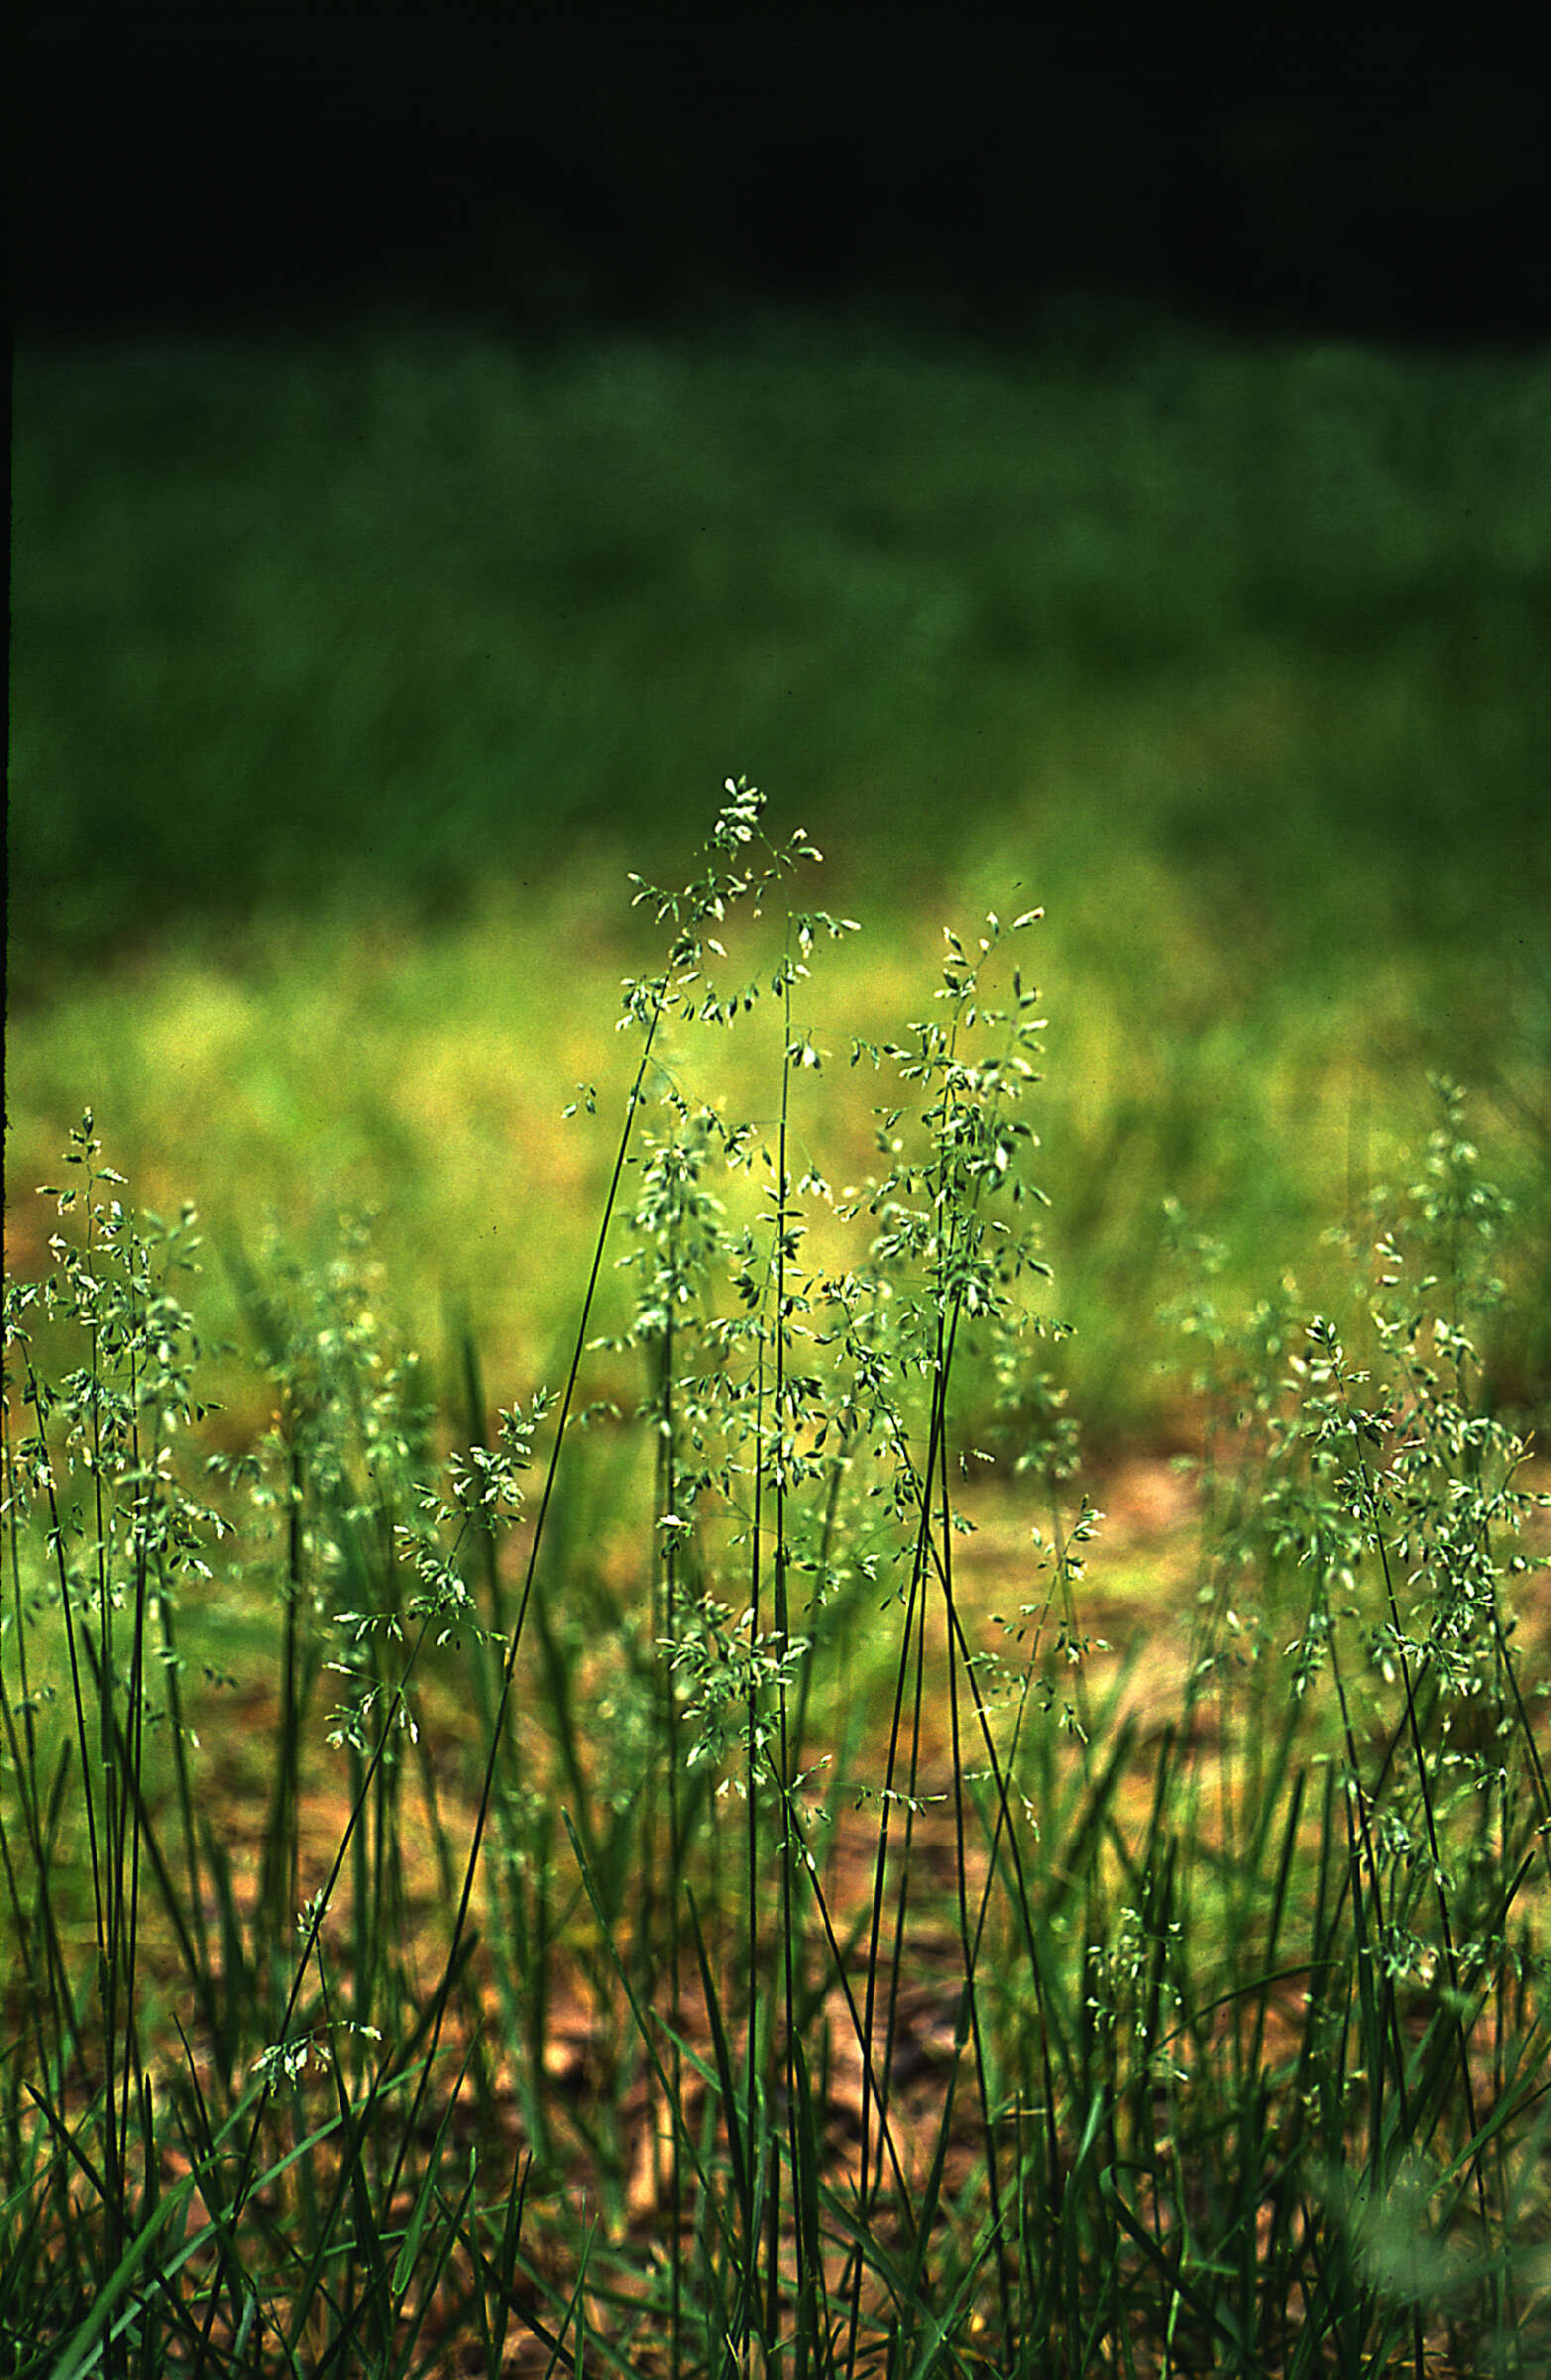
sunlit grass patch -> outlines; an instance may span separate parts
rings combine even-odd
[[[223,953],[195,940],[128,978],[85,976],[10,1024],[10,1239],[19,1270],[43,1260],[29,1187],[49,1174],[62,1120],[88,1104],[146,1203],[167,1212],[194,1178],[215,1252],[208,1323],[218,1338],[241,1336],[219,1256],[269,1229],[321,1257],[344,1212],[373,1214],[377,1246],[417,1343],[440,1361],[451,1317],[476,1315],[493,1378],[504,1385],[550,1365],[607,1163],[595,1129],[563,1113],[584,1081],[610,1096],[628,1054],[607,1021],[613,988],[639,946],[599,920],[596,896],[559,881],[544,898],[495,901],[479,919],[430,932],[392,925],[308,925]],[[1175,1391],[1153,1373],[1172,1345],[1159,1312],[1175,1294],[1163,1212],[1171,1197],[1222,1246],[1232,1295],[1252,1298],[1269,1270],[1293,1269],[1309,1299],[1324,1301],[1346,1261],[1321,1241],[1330,1222],[1357,1224],[1367,1192],[1428,1129],[1427,1074],[1442,1028],[1422,1026],[1448,965],[1397,951],[1346,972],[1300,973],[1199,911],[1163,864],[1120,843],[1032,936],[1029,964],[1052,1017],[1040,1125],[1056,1310],[1075,1330],[1059,1360],[1076,1407],[1102,1436],[1167,1429]],[[912,991],[936,966],[947,918],[989,906],[990,865],[975,862],[934,903],[896,911],[830,955],[821,995],[798,1003],[829,1077],[849,1072],[851,1036],[880,1037],[919,1005]],[[1536,1061],[1500,1045],[1477,1098],[1491,1114],[1521,1205],[1518,1274],[1526,1296],[1504,1385],[1531,1398],[1545,1349],[1531,1285],[1547,1262],[1542,1153],[1534,1126]],[[874,1159],[875,1123],[860,1088],[854,1103],[827,1102],[795,1122],[804,1157],[837,1187],[859,1180]],[[769,1120],[764,1053],[752,1025],[727,1036],[715,1095],[729,1112]],[[1041,892],[1034,846],[1015,900]],[[239,1365],[221,1392],[240,1406]]]

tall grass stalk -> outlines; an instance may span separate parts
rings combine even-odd
[[[1106,1545],[1064,1403],[1035,1184],[1043,1017],[1022,963],[1038,913],[948,939],[931,1010],[890,1041],[827,1051],[817,954],[850,922],[787,904],[810,843],[769,844],[759,796],[730,783],[700,875],[681,893],[636,887],[667,940],[664,966],[624,988],[633,1054],[597,1240],[560,1386],[491,1415],[473,1324],[458,1324],[446,1388],[394,1339],[365,1237],[312,1276],[272,1247],[233,1261],[270,1426],[236,1445],[199,1397],[195,1220],[133,1219],[88,1115],[72,1136],[48,1274],[8,1285],[0,1869],[10,1924],[0,2075],[0,2342],[16,2374],[558,2372],[915,2380],[934,2374],[1530,2375],[1551,2348],[1551,2046],[1544,2009],[1551,1848],[1536,1553],[1545,1533],[1522,1443],[1484,1399],[1478,1334],[1499,1301],[1512,1229],[1448,1083],[1417,1174],[1349,1242],[1350,1311],[1311,1317],[1288,1284],[1242,1320],[1216,1310],[1212,1251],[1176,1213],[1163,1231],[1191,1267],[1175,1309],[1203,1430],[1195,1592],[1123,1660],[1091,1632],[1084,1602]],[[872,1171],[838,1188],[825,1174],[830,1090],[845,1058],[876,1107]],[[767,1035],[769,1111],[737,1116],[701,1084],[706,1035]],[[973,1540],[992,1489],[1025,1530],[988,1595]],[[598,1319],[610,1258],[629,1287],[622,1329]]]

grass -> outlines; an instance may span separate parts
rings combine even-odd
[[[1197,1245],[1173,1312],[1200,1428],[1189,1593],[1124,1657],[1098,1638],[1106,1527],[1084,1490],[1041,1231],[1044,1006],[1030,978],[1038,921],[1009,916],[947,944],[910,1022],[815,1062],[852,931],[795,896],[806,842],[767,843],[759,797],[731,786],[696,881],[642,903],[656,934],[622,1004],[630,1072],[617,1102],[583,1093],[573,1128],[608,1153],[552,1388],[491,1413],[472,1332],[439,1383],[393,1332],[391,1286],[359,1237],[314,1268],[269,1250],[235,1271],[261,1421],[203,1411],[192,1222],[135,1223],[88,1116],[72,1138],[50,1261],[9,1289],[3,1881],[14,1942],[0,2077],[0,2336],[17,2373],[1259,2374],[1533,2374],[1551,2342],[1547,2097],[1543,1516],[1516,1434],[1486,1398],[1479,1344],[1500,1330],[1517,1230],[1446,1084],[1415,1165],[1341,1244],[1341,1296],[1316,1316],[1284,1285],[1241,1317]],[[850,1193],[821,1168],[826,1137],[869,1150]],[[488,1164],[487,1206],[522,1222]]]
[[[951,917],[1043,904],[1041,965],[1058,1035],[1043,1127],[1072,1399],[1100,1438],[1169,1435],[1159,1213],[1172,1195],[1221,1243],[1242,1303],[1274,1248],[1317,1304],[1336,1283],[1317,1237],[1426,1134],[1429,1070],[1468,1080],[1519,1205],[1517,1336],[1490,1350],[1495,1394],[1533,1408],[1551,1360],[1544,1073],[1551,1032],[1542,755],[1547,741],[1544,358],[1234,343],[1165,323],[1080,320],[1021,352],[950,345],[885,325],[751,321],[695,337],[520,347],[490,332],[345,328],[336,342],[171,339],[24,347],[17,366],[8,1110],[12,1241],[67,1120],[91,1103],[118,1160],[154,1206],[193,1182],[218,1244],[259,1233],[263,1206],[321,1258],[343,1208],[369,1206],[417,1342],[440,1354],[449,1309],[475,1313],[499,1389],[548,1368],[596,1191],[596,1160],[554,1122],[577,1080],[607,1074],[609,986],[638,961],[610,885],[683,847],[685,792],[771,759],[780,815],[824,846],[834,903],[866,910],[869,935],[831,972],[833,1036],[882,1031]],[[540,1177],[561,1190],[519,1224],[500,1194]],[[214,1336],[238,1329],[215,1284]]]
[[[1019,352],[937,346],[900,331],[772,320],[674,343],[624,339],[537,350],[469,331],[343,332],[334,346],[196,340],[26,348],[17,367],[13,860],[30,895],[18,952],[28,970],[89,937],[130,942],[193,907],[240,919],[268,900],[290,918],[325,892],[453,908],[497,873],[541,877],[591,836],[647,863],[682,845],[684,787],[720,782],[730,753],[773,754],[836,870],[931,883],[949,854],[1027,847],[1041,872],[1112,839],[1114,819],[1291,945],[1479,927],[1537,844],[1548,528],[1542,455],[1544,359],[1408,357],[1340,346],[1248,348],[1147,320]]]
[[[8,1572],[3,1634],[0,2360],[20,2370],[1534,2373],[1546,2354],[1544,1612],[1528,1435],[1549,1363],[1544,358],[1231,344],[1160,324],[1089,324],[1019,353],[789,322],[529,351],[475,331],[26,348],[18,360],[8,1068]],[[673,916],[616,914],[624,854],[657,875],[730,753],[779,759],[782,817],[825,845],[827,902],[866,916],[790,980],[787,873],[741,796],[677,919],[763,990],[731,1033],[695,1022]],[[724,879],[770,869],[762,922]]]
[[[238,1344],[242,1323],[225,1256],[273,1237],[323,1261],[345,1212],[369,1212],[411,1336],[440,1366],[461,1315],[474,1315],[499,1393],[552,1369],[605,1173],[597,1140],[562,1118],[579,1082],[617,1079],[618,1043],[609,1028],[609,985],[641,960],[641,944],[607,919],[608,876],[589,891],[560,880],[544,897],[495,897],[479,917],[433,930],[328,921],[256,939],[238,956],[174,944],[134,970],[83,971],[10,1028],[11,1254],[19,1271],[41,1267],[46,1234],[26,1194],[52,1171],[62,1120],[92,1104],[108,1143],[151,1207],[172,1213],[190,1180],[220,1262],[206,1291],[209,1337]],[[1162,1219],[1167,1196],[1222,1246],[1233,1298],[1251,1303],[1271,1270],[1290,1267],[1315,1306],[1338,1296],[1346,1258],[1321,1238],[1329,1222],[1357,1225],[1366,1196],[1429,1131],[1428,1072],[1448,1063],[1448,1036],[1430,1010],[1478,1022],[1468,1080],[1519,1212],[1511,1252],[1516,1302],[1496,1319],[1487,1353],[1494,1397],[1533,1413],[1546,1381],[1551,1239],[1543,1101],[1532,1005],[1467,959],[1391,950],[1348,982],[1288,979],[1268,949],[1220,945],[1174,876],[1147,856],[1118,848],[1061,910],[1049,902],[1033,962],[1052,1009],[1051,1064],[1039,1127],[1060,1311],[1075,1333],[1062,1357],[1064,1383],[1095,1444],[1171,1443],[1181,1426],[1172,1333],[1163,1313],[1178,1287]],[[932,910],[897,909],[832,954],[820,1038],[842,1064],[849,1034],[883,1037],[939,957],[949,896]],[[865,1106],[816,1127],[815,1161],[840,1185],[859,1179],[873,1153]],[[723,1058],[724,1094],[739,1112],[765,1113],[758,1057],[735,1035]],[[211,1392],[249,1425],[257,1392],[247,1367],[212,1353]],[[958,916],[1009,905],[985,870],[958,886]]]

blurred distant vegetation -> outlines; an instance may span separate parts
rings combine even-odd
[[[1551,584],[1544,359],[1401,357],[1346,345],[1233,344],[1155,325],[1075,317],[1067,337],[1019,351],[776,321],[700,339],[590,338],[535,353],[490,336],[398,332],[321,344],[174,339],[29,346],[17,367],[12,761],[13,988],[25,994],[56,963],[140,939],[177,920],[391,896],[421,915],[453,912],[495,873],[533,878],[599,841],[649,864],[681,848],[705,788],[749,762],[845,867],[928,883],[973,848],[1019,849],[1042,881],[1123,831],[1190,874],[1221,914],[1274,913],[1281,944],[1478,933],[1506,957],[1547,893],[1543,814]]]

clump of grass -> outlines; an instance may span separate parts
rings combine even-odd
[[[1551,1801],[1541,1753],[1525,1448],[1483,1402],[1477,1343],[1509,1230],[1450,1088],[1414,1187],[1385,1202],[1374,1276],[1354,1244],[1350,1316],[1307,1317],[1289,1288],[1241,1324],[1215,1311],[1208,1249],[1180,1306],[1206,1413],[1200,1568],[1172,1705],[1111,1662],[1083,1619],[1083,1569],[1102,1558],[1102,1519],[1083,1490],[1039,1227],[1040,1001],[1021,964],[1037,916],[949,939],[930,1012],[849,1059],[875,1105],[875,1163],[853,1188],[825,1178],[822,1113],[833,1077],[809,969],[850,922],[789,903],[808,838],[768,844],[758,794],[734,785],[688,889],[637,888],[668,948],[622,1003],[635,1052],[570,1356],[555,1387],[492,1417],[472,1333],[442,1387],[394,1342],[365,1244],[315,1277],[267,1252],[237,1284],[273,1417],[248,1445],[206,1452],[197,1326],[184,1300],[196,1230],[132,1218],[83,1119],[46,1278],[8,1288],[2,1863],[13,1936],[0,2080],[0,2334],[16,2372],[926,2374],[1535,2372],[1548,2348],[1546,1927]],[[1025,1503],[1026,1554],[990,1608],[963,1557],[986,1473]],[[769,1035],[769,1103],[744,1117],[697,1087],[697,1041],[732,1029]],[[612,1260],[627,1288],[623,1322],[601,1329],[600,1286]]]

